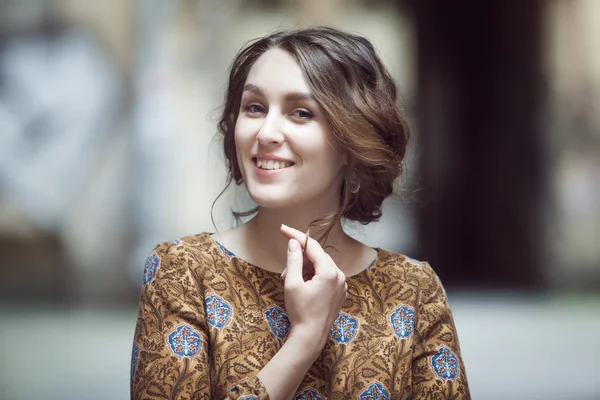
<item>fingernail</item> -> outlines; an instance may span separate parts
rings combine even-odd
[[[283,224],[280,226],[286,229],[290,229],[289,228],[287,225]]]
[[[290,239],[288,243],[288,249],[290,252],[294,252],[299,250],[299,243],[294,239]]]

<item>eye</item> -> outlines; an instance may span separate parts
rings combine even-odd
[[[244,111],[248,113],[248,114],[255,115],[261,114],[265,111],[263,107],[257,104],[250,104],[244,107]]]
[[[312,113],[309,111],[308,110],[299,108],[300,109],[295,109],[292,113],[293,116],[299,119],[306,120],[306,119],[310,119],[314,117]]]

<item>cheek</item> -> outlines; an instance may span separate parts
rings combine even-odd
[[[304,153],[313,155],[314,159],[317,159],[322,162],[332,165],[340,163],[342,159],[342,153],[328,141],[326,136],[320,135],[310,140],[302,141],[296,144]]]
[[[253,138],[251,134],[250,126],[249,126],[248,122],[241,118],[237,121],[234,133],[234,138],[236,149],[243,151],[251,142]],[[240,151],[238,151],[238,156],[239,158]]]
[[[246,146],[251,145],[256,141],[256,136],[261,125],[259,120],[255,119],[243,118],[245,117],[241,116],[237,120],[235,129],[234,134],[236,145]]]

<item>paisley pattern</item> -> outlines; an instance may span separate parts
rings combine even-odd
[[[441,347],[435,355],[431,359],[432,366],[437,376],[441,378],[446,380],[450,380],[456,378],[458,371],[458,359],[452,352],[449,348],[445,347]]]
[[[399,306],[390,316],[390,321],[394,334],[400,338],[405,339],[409,337],[413,333],[414,327],[414,310],[408,306]]]
[[[205,310],[207,322],[212,326],[219,329],[225,326],[229,321],[231,316],[232,310],[231,306],[228,303],[218,296],[212,295],[205,299]]]
[[[352,340],[356,335],[358,327],[358,323],[357,319],[352,317],[346,313],[340,312],[333,325],[330,331],[330,337],[338,343],[342,344],[346,344]]]
[[[146,285],[155,278],[157,268],[160,262],[159,258],[156,254],[152,253],[146,261],[144,268],[143,280],[143,284]]]
[[[147,263],[152,273],[147,284],[143,286],[134,338],[137,348],[132,355],[131,399],[268,399],[268,393],[256,375],[280,349],[292,328],[285,310],[283,285],[279,275],[259,268],[235,256],[204,233],[157,245]],[[348,289],[347,298],[330,332],[331,336],[299,386],[293,398],[336,399],[471,399],[451,311],[437,276],[426,262],[412,262],[402,255],[379,249],[373,266],[358,274],[347,278]]]
[[[280,339],[286,338],[289,332],[290,326],[290,321],[285,313],[281,308],[277,306],[273,306],[265,311],[265,316],[269,326],[272,332]]]

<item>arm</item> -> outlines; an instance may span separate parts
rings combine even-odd
[[[184,248],[170,243],[163,243],[156,247],[149,257],[145,267],[143,284],[134,341],[132,362],[131,399],[211,399],[211,386],[208,351],[209,331],[205,316],[204,294],[196,272],[190,267],[192,263]],[[250,376],[239,384],[237,393],[232,393],[231,398],[236,398],[240,395],[253,395],[257,398],[268,398],[264,388],[256,376]]]
[[[412,364],[413,385],[412,390],[412,399],[426,399],[449,398],[458,400],[463,399],[470,399],[470,395],[464,366],[461,358],[458,337],[450,308],[448,304],[446,294],[436,274],[427,263],[423,263],[427,278],[422,288],[422,301],[418,314],[415,329],[415,336],[416,340]]]

